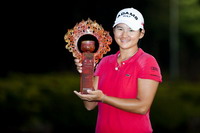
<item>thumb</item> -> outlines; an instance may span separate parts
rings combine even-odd
[[[87,92],[89,94],[93,94],[92,90],[88,89]]]

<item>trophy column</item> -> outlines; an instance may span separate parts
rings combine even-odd
[[[80,84],[80,90],[82,94],[87,94],[87,90],[94,90],[93,86],[93,82],[94,66],[94,55],[93,51],[95,50],[95,41],[90,40],[86,40],[81,42],[81,50],[83,51],[82,56],[82,70]]]

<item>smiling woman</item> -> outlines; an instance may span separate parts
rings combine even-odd
[[[142,14],[137,10],[133,8],[125,8],[120,11],[117,15],[113,28],[114,38],[119,47],[119,51],[115,54],[110,55],[103,58],[97,66],[94,75],[94,91],[88,91],[88,94],[84,94],[74,91],[77,96],[84,101],[85,109],[91,110],[98,106],[98,115],[96,129],[96,133],[112,133],[110,132],[119,133],[152,133],[153,130],[151,124],[149,116],[150,109],[156,93],[158,88],[159,82],[162,82],[162,78],[159,66],[155,58],[138,47],[138,41],[144,37],[144,20]],[[80,72],[82,64],[77,60],[75,60],[77,67],[78,71]]]

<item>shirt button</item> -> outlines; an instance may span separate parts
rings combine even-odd
[[[125,65],[124,61],[122,64]]]

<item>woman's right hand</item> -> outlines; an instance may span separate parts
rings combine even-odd
[[[75,63],[75,64],[77,67],[77,71],[80,73],[82,73],[82,62],[81,64],[79,59],[74,59]]]

